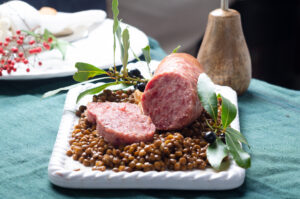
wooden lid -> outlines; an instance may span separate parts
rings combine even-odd
[[[49,7],[43,7],[38,11],[42,14],[47,15],[56,15],[57,14],[57,10],[53,8]]]

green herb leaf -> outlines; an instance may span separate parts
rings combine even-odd
[[[237,114],[237,110],[234,104],[231,103],[228,99],[224,97],[219,94],[218,97],[222,99],[222,108],[221,121],[224,129],[226,129],[231,123],[235,118]]]
[[[121,60],[125,59],[124,58],[124,48],[122,42],[122,35],[121,37],[122,33],[122,30],[120,26],[118,26],[116,33],[116,34],[119,44],[121,52]]]
[[[114,19],[113,28],[113,33],[115,34],[119,25],[118,17],[119,13],[118,4],[118,0],[113,0],[112,5],[113,19]]]
[[[22,30],[22,32],[26,32],[25,33],[32,36],[36,38],[37,37],[39,37],[39,35],[33,32],[25,30]]]
[[[172,53],[176,53],[178,50],[179,49],[181,48],[181,45],[178,45],[172,52]]]
[[[117,85],[119,86],[115,86],[109,89],[113,91],[114,90],[123,90],[131,86],[132,86],[132,84],[128,84],[123,83],[119,84]]]
[[[45,29],[43,34],[43,38],[46,42],[47,41],[49,37],[53,36],[48,29]]]
[[[85,96],[87,95],[91,95],[99,93],[106,88],[110,86],[121,84],[125,83],[121,81],[117,82],[114,82],[106,83],[100,86],[90,89],[87,90],[79,94],[79,96],[77,98],[76,103]]]
[[[68,86],[57,89],[50,91],[46,92],[42,97],[43,98],[51,97],[51,96],[55,95],[60,92],[63,91],[69,90],[78,86],[81,85],[88,83],[97,81],[101,80],[110,79],[109,77],[103,77],[101,78],[94,79],[87,81],[83,82]]]
[[[48,42],[48,39],[51,38],[52,38],[53,41],[52,42],[50,45],[51,49],[50,47],[51,50],[55,48],[59,50],[62,55],[63,61],[65,58],[65,57],[68,45],[70,43],[64,40],[57,39],[49,30],[45,29],[43,35],[40,35],[33,32],[27,31],[23,31],[30,35],[34,36],[36,40],[41,41]]]
[[[226,143],[231,154],[236,163],[241,167],[246,169],[250,167],[251,165],[251,159],[249,154],[243,150],[241,145],[237,138],[230,133],[225,133],[225,135]]]
[[[69,44],[68,42],[63,40],[57,39],[53,47],[58,49],[62,55],[63,60],[65,60],[65,59],[67,48]]]
[[[217,119],[218,111],[217,101],[217,97],[215,92],[214,91],[214,85],[210,78],[204,73],[203,73],[199,75],[199,76],[197,84],[197,89],[199,98],[204,108],[214,120],[216,123]]]
[[[128,62],[128,54],[130,46],[129,36],[129,32],[127,28],[123,31],[122,36],[122,40],[124,52],[123,61],[122,59],[123,66],[123,70],[126,71],[126,69]]]
[[[149,65],[151,61],[150,48],[150,47],[148,44],[146,47],[142,49],[143,54],[145,59],[147,63],[148,71],[151,78],[152,76],[151,70]]]
[[[150,51],[150,47],[148,44],[146,47],[142,49],[143,54],[146,61],[148,65],[149,65],[149,64],[151,61]]]
[[[223,159],[223,160],[218,171],[225,171],[229,169],[230,165],[230,163],[231,163],[229,158],[227,158]]]
[[[113,23],[113,34],[114,42],[113,46],[114,56],[114,67],[115,65],[115,58],[116,42],[116,34],[117,30],[119,27],[118,14],[119,16],[118,4],[118,0],[113,0],[112,5],[112,10],[114,22]]]
[[[218,137],[214,143],[209,145],[206,152],[207,154],[207,158],[209,162],[214,169],[218,171],[221,169],[222,162],[225,157],[228,156],[228,150],[226,146],[219,137]]]
[[[107,72],[94,66],[90,64],[79,62],[78,61],[75,65],[75,67],[79,70],[74,74],[73,78],[75,81],[82,82],[88,80],[90,78],[94,77],[98,75],[107,74]]]
[[[135,53],[131,47],[130,48],[130,49],[136,60],[141,61],[140,59]]]
[[[114,60],[113,64],[116,68],[115,60],[115,56],[116,46],[116,38],[114,34],[113,36],[114,40],[113,47],[113,62]]]
[[[77,85],[78,87],[78,84],[74,84],[74,85],[69,86],[57,89],[50,91],[47,92],[43,94],[42,98],[46,98],[52,96],[53,96],[62,91],[70,90],[71,89],[76,87]]]
[[[226,129],[226,133],[231,134],[232,137],[235,137],[235,139],[245,144],[250,148],[250,147],[246,139],[242,133],[230,127],[229,127]]]

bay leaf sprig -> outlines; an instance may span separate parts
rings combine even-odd
[[[139,82],[147,82],[147,80],[143,78],[137,77],[132,77],[128,75],[127,65],[129,56],[130,44],[130,36],[128,28],[122,29],[120,25],[122,21],[118,19],[119,12],[118,5],[118,0],[113,0],[112,5],[112,10],[114,22],[113,25],[113,35],[114,41],[113,45],[114,61],[114,69],[110,69],[109,71],[105,71],[100,69],[96,69],[97,67],[91,65],[86,63],[76,63],[76,67],[78,70],[73,77],[75,81],[85,81],[96,76],[101,75],[110,77],[114,82],[105,83],[95,88],[89,89],[79,94],[78,99],[77,97],[77,102],[86,95],[96,94],[109,87],[114,85],[118,85],[122,84],[128,86],[135,85]],[[122,71],[118,72],[116,69],[115,55],[116,47],[116,41],[118,41],[121,53],[121,59],[123,67]]]
[[[230,127],[230,125],[235,118],[237,114],[237,108],[226,98],[220,94],[216,95],[214,89],[214,85],[210,78],[204,73],[201,73],[198,79],[197,86],[198,95],[202,105],[206,111],[211,117],[213,121],[206,121],[212,132],[216,134],[217,137],[215,141],[208,146],[207,151],[207,158],[209,162],[214,169],[218,171],[222,169],[225,162],[226,164],[225,160],[230,154],[237,165],[243,168],[249,168],[251,165],[251,158],[249,154],[242,149],[242,143],[247,145],[249,148],[249,144],[243,134],[236,130]],[[221,114],[218,113],[218,100],[222,101],[221,102]],[[225,143],[219,138],[221,134],[225,134]],[[218,115],[221,115],[221,121],[218,120]]]

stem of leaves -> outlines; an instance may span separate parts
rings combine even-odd
[[[251,159],[249,154],[242,149],[242,143],[249,145],[244,136],[238,131],[230,127],[230,125],[235,118],[237,114],[237,110],[234,104],[231,103],[230,100],[219,94],[217,96],[214,90],[214,85],[210,78],[204,73],[199,75],[197,86],[198,95],[202,105],[209,115],[213,118],[214,122],[212,126],[207,120],[206,122],[210,129],[216,133],[220,131],[225,134],[225,138],[226,144],[224,144],[218,137],[214,143],[209,145],[207,149],[207,157],[212,167],[216,170],[220,170],[222,162],[225,157],[230,154],[238,165],[243,168],[249,168],[251,165]],[[221,124],[218,124],[218,98],[221,98],[222,100]]]

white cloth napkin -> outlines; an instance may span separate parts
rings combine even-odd
[[[1,5],[0,6],[0,33],[6,30],[8,25],[10,25],[9,30],[13,31],[18,30],[26,30],[39,29],[43,31],[43,29],[47,29],[53,34],[57,36],[62,36],[71,35],[67,40],[77,39],[83,36],[85,31],[86,32],[95,25],[100,23],[104,21],[106,17],[106,12],[102,10],[90,10],[72,13],[60,13],[60,12],[55,15],[45,15],[38,12],[35,8],[28,4],[22,1],[10,1]],[[11,21],[1,26],[1,19],[5,20],[9,19]],[[0,36],[0,41],[2,39]]]

